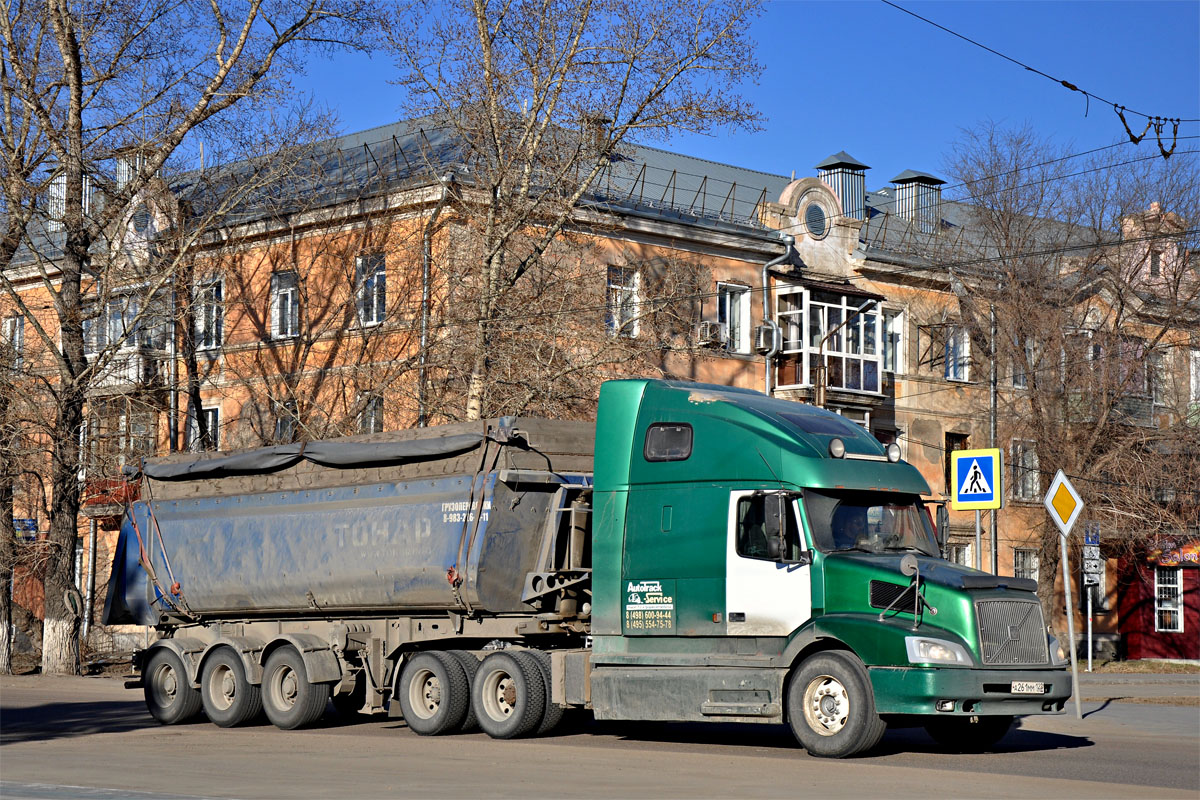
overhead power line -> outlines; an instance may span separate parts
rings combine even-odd
[[[1200,122],[1200,118],[1182,118],[1153,115],[1131,109],[1081,88],[1072,82],[1055,77],[1041,70],[936,22],[888,0],[880,0],[885,4],[1024,69],[1049,80],[1071,91],[1078,92],[1086,97],[1090,108],[1090,100],[1094,99],[1101,103],[1111,106],[1120,119],[1128,137],[1133,144],[1138,144],[1153,127],[1162,157],[1167,159],[1174,153],[1177,142],[1179,126],[1182,123]],[[1130,127],[1126,118],[1127,114],[1144,118],[1147,123],[1141,134],[1134,134]],[[1170,137],[1172,142],[1169,150],[1163,142],[1163,130],[1169,124],[1173,128]]]

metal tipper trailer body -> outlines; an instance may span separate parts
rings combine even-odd
[[[1004,735],[1016,715],[1060,713],[1071,692],[1066,660],[1046,628],[1032,581],[990,575],[941,560],[921,475],[857,426],[830,412],[745,390],[686,383],[632,380],[603,384],[594,439],[589,424],[509,419],[199,459],[166,459],[146,467],[143,495],[123,524],[105,620],[154,625],[162,637],[138,658],[148,705],[160,722],[179,722],[203,709],[216,724],[237,725],[263,710],[279,727],[296,727],[320,717],[330,696],[338,707],[402,714],[417,734],[449,733],[478,725],[492,736],[507,738],[550,731],[567,707],[588,707],[598,719],[786,722],[814,755],[846,756],[875,746],[887,725],[924,725],[936,738],[959,747],[986,747]]]

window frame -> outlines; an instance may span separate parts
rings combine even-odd
[[[376,392],[367,392],[360,394],[359,399],[362,409],[358,416],[358,434],[363,435],[381,433],[385,430],[384,425],[385,404],[383,395]]]
[[[18,369],[22,367],[24,362],[24,338],[25,319],[22,314],[17,313],[3,318],[3,329],[0,333],[3,337],[4,342],[12,349],[13,353],[12,369]]]
[[[294,400],[287,400],[280,402],[276,402],[274,406],[275,410],[274,443],[279,444],[286,444],[295,442],[300,428],[299,423],[298,403]]]
[[[823,351],[820,344],[832,327],[839,325],[863,304],[854,302],[859,296],[814,288],[800,284],[777,286],[774,318],[783,333],[781,349],[776,361],[777,386],[782,389],[813,386],[815,365],[822,351],[826,362],[826,389],[878,397],[883,391],[883,367],[882,315],[878,305],[857,315],[851,325],[841,327],[837,334],[829,338]],[[800,382],[787,382],[784,370],[788,368],[786,363],[794,362]],[[851,366],[857,366],[857,381],[850,379],[855,372]],[[801,299],[798,305],[790,298],[798,294]]]
[[[608,333],[611,337],[637,338],[640,331],[639,309],[641,302],[641,270],[635,267],[611,265],[607,266],[606,288],[606,303],[605,322]]]
[[[1011,471],[1011,497],[1014,501],[1027,502],[1041,502],[1040,466],[1035,441],[1031,440],[1013,438],[1010,443]],[[1027,456],[1032,456],[1032,463]]]
[[[1182,567],[1165,566],[1156,564],[1154,568],[1154,632],[1159,633],[1185,633]],[[1176,621],[1176,627],[1168,627],[1162,624],[1163,613],[1173,614]],[[1167,574],[1173,575],[1173,581],[1169,583],[1163,581],[1162,576]],[[1163,597],[1163,593],[1173,591],[1175,596]]]
[[[1014,546],[1012,554],[1013,576],[1037,581],[1040,574],[1040,554],[1037,548],[1022,547]],[[1032,564],[1019,564],[1023,557],[1027,558]]]
[[[889,372],[896,375],[905,374],[905,334],[906,314],[904,309],[892,307],[881,307],[880,312],[880,373]],[[895,321],[896,330],[889,330],[888,322],[889,318]],[[890,369],[888,354],[890,348],[893,353],[890,361],[893,365]]]
[[[970,382],[971,350],[970,332],[966,325],[959,323],[947,326],[944,348],[943,369],[943,378],[948,381],[964,383]]]
[[[386,319],[387,309],[387,287],[386,254],[379,252],[357,255],[355,261],[355,290],[356,314],[359,325],[365,328],[383,324]]]
[[[724,325],[727,333],[725,348],[728,352],[741,355],[748,355],[752,352],[751,331],[751,289],[748,285],[731,282],[720,281],[717,285],[718,289],[718,322]],[[738,320],[735,326],[732,310],[736,308]]]
[[[270,328],[269,332],[271,340],[285,340],[294,339],[299,336],[299,276],[295,270],[286,270],[272,273],[270,280],[270,316],[269,320]],[[285,310],[282,305],[283,297],[288,297],[288,305]]]
[[[224,283],[222,278],[212,278],[197,283],[193,295],[193,315],[195,327],[195,344],[197,351],[219,350],[223,345],[224,299]]]
[[[652,463],[676,462],[689,460],[694,450],[695,441],[694,428],[688,423],[678,423],[664,422],[649,424],[644,438],[643,449],[643,457],[645,461]],[[667,429],[677,429],[686,430],[687,434],[686,451],[680,454],[669,453],[663,454],[652,450],[651,445],[655,432]]]

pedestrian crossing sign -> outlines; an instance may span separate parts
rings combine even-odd
[[[1000,509],[1003,504],[1002,477],[1002,452],[998,449],[981,449],[977,450],[961,450],[952,452],[951,488],[951,507],[955,510],[973,510]]]

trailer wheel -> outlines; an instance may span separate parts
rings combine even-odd
[[[201,693],[190,685],[186,670],[178,655],[163,646],[154,650],[147,660],[143,673],[143,686],[146,705],[153,718],[162,724],[177,724],[193,718],[202,709]]]
[[[1015,718],[1010,715],[997,715],[995,716],[961,717],[944,717],[932,719],[925,723],[924,728],[934,740],[944,748],[954,752],[973,753],[988,751],[1007,734]]]
[[[464,733],[472,732],[479,729],[479,725],[473,702],[471,702],[471,688],[480,665],[479,659],[472,653],[467,651],[455,650],[448,653],[458,660],[464,671],[468,686],[468,696],[467,711],[463,721],[458,730]]]
[[[527,654],[531,656],[539,668],[542,675],[545,688],[545,709],[541,720],[533,735],[539,736],[549,733],[561,723],[564,715],[564,708],[552,702],[552,681],[551,658],[548,653],[537,650],[527,650]]]
[[[481,729],[493,738],[507,739],[522,736],[537,728],[543,717],[546,694],[540,670],[531,656],[519,651],[497,651],[488,655],[481,664],[473,685],[472,698]]]
[[[855,655],[838,651],[828,651],[809,657],[793,674],[789,684],[788,701],[789,721],[795,737],[812,756],[842,758],[868,750],[878,743],[886,729],[886,724],[876,712],[872,689],[865,667]]]
[[[456,658],[441,652],[425,652],[416,655],[405,665],[400,682],[399,698],[404,718],[410,729],[421,735],[439,735],[458,728],[465,718],[470,699],[470,692],[464,669]]]
[[[202,675],[200,693],[204,710],[210,721],[221,727],[231,727],[243,724],[255,718],[262,712],[263,706],[260,687],[250,684],[245,677],[244,665],[238,654],[228,647],[221,647],[206,660]]]
[[[312,723],[321,717],[329,699],[329,686],[325,684],[313,684],[309,682],[303,660],[299,652],[291,646],[284,646],[272,652],[266,661],[262,682],[262,703],[268,719],[280,729],[290,730]]]

